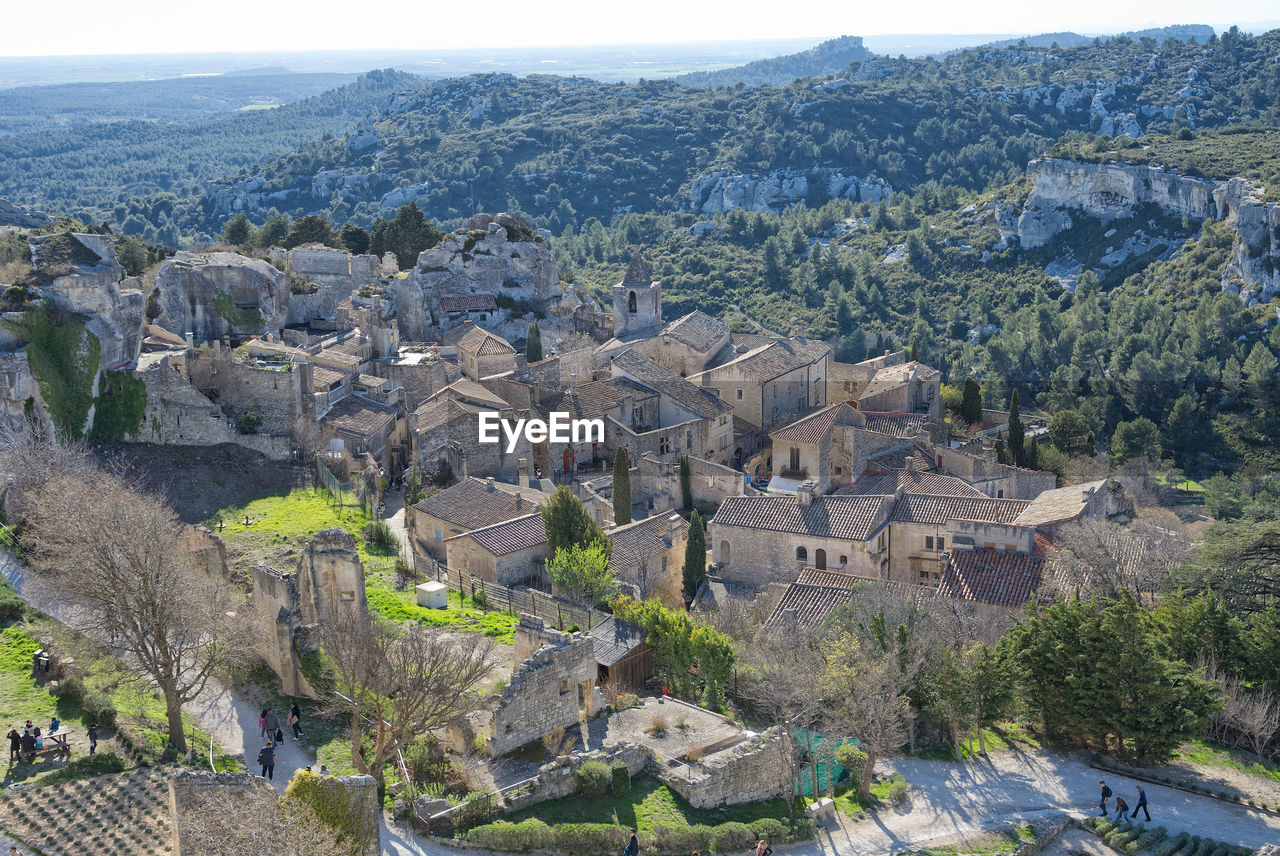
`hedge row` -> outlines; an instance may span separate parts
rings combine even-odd
[[[531,819],[516,823],[501,821],[477,827],[464,834],[465,840],[490,850],[509,852],[549,851],[572,856],[597,856],[601,853],[619,852],[626,843],[627,830],[612,824],[586,823],[549,826],[541,820]],[[694,851],[720,854],[745,851],[762,839],[773,845],[810,839],[816,834],[813,820],[799,819],[792,828],[775,818],[762,818],[751,823],[729,822],[713,826],[697,824],[675,829],[660,827],[640,841],[642,851],[663,856],[685,856]]]

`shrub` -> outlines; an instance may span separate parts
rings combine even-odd
[[[1153,850],[1151,856],[1171,856],[1181,848],[1187,841],[1189,836],[1185,831],[1178,835],[1161,841]]]
[[[87,694],[84,699],[82,707],[87,718],[95,722],[100,726],[108,728],[113,727],[117,720],[117,710],[114,702],[110,695],[100,691],[95,691]]]
[[[664,856],[682,856],[694,852],[707,853],[711,852],[715,838],[715,827],[699,824],[676,829],[664,827],[656,827],[651,838],[646,844],[647,849]]]
[[[612,824],[592,823],[560,824],[553,829],[553,845],[549,848],[566,856],[597,856],[601,853],[619,853],[626,842],[627,834],[625,830]]]
[[[837,763],[852,774],[857,771],[861,771],[867,760],[867,753],[856,744],[847,742],[837,748],[834,753]]]
[[[668,726],[667,718],[662,714],[655,714],[651,719],[649,728],[646,729],[647,732],[658,738],[664,737]]]
[[[600,798],[609,795],[612,777],[609,767],[602,761],[591,760],[582,764],[577,773],[579,789],[580,793],[589,798]]]
[[[249,411],[242,415],[238,421],[237,426],[240,433],[248,435],[255,434],[261,426],[263,421],[262,415],[256,411]]]
[[[377,821],[369,818],[368,814],[359,810],[358,797],[337,778],[301,771],[294,775],[285,792],[284,803],[294,802],[309,807],[320,821],[333,830],[339,839],[357,852],[366,848],[369,842],[377,839],[379,833]]]
[[[25,605],[21,598],[6,577],[0,576],[0,624],[7,624],[22,617]]]
[[[127,768],[123,760],[113,752],[105,751],[94,755],[84,756],[71,761],[41,781],[42,785],[53,784],[77,779],[124,772]]]
[[[363,537],[371,546],[376,547],[388,552],[397,552],[400,546],[398,538],[386,521],[378,520],[367,524],[363,531]]]
[[[613,797],[621,797],[627,794],[631,787],[631,777],[629,769],[623,761],[614,760],[610,766],[611,779],[610,792]]]
[[[794,842],[807,841],[816,837],[817,831],[817,827],[816,823],[812,818],[802,817],[798,817],[794,821],[787,839],[788,842]]]
[[[529,852],[533,850],[544,850],[551,846],[554,831],[542,821],[535,819],[529,819],[516,824],[502,821],[475,827],[465,834],[465,840],[485,849],[512,852]]]
[[[758,840],[752,828],[745,823],[737,822],[727,822],[714,827],[714,843],[716,852],[724,853],[747,850]]]

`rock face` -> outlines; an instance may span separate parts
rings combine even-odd
[[[1223,275],[1223,288],[1240,294],[1248,305],[1265,302],[1280,291],[1280,206],[1264,201],[1262,188],[1245,179],[1216,180],[1181,175],[1177,171],[1153,166],[1113,163],[1097,164],[1051,159],[1032,160],[1028,169],[1034,187],[1013,228],[1011,212],[1002,208],[995,216],[1003,238],[1016,237],[1025,250],[1047,245],[1056,235],[1072,227],[1073,217],[1088,216],[1105,222],[1131,216],[1139,205],[1154,204],[1170,215],[1187,217],[1194,221],[1210,218],[1230,222],[1240,235]]]
[[[439,333],[461,323],[461,318],[452,324],[440,304],[441,298],[483,294],[493,295],[499,302],[506,298],[541,312],[557,305],[565,295],[556,265],[548,249],[525,224],[508,214],[476,214],[461,228],[449,234],[440,245],[421,253],[414,268],[407,277],[395,280],[392,290],[396,301],[396,313],[403,340],[422,341],[437,338]]]
[[[243,334],[279,333],[286,320],[290,293],[288,278],[268,262],[227,252],[193,253],[183,251],[161,266],[156,275],[154,298],[161,311],[155,322],[179,337],[191,331],[197,340],[206,341],[234,333]]]
[[[15,204],[0,198],[0,226],[12,226],[22,229],[30,229],[37,228],[54,223],[54,218],[36,209]]]
[[[31,371],[25,350],[0,351],[0,430],[21,434],[29,427],[27,415],[28,406],[26,402],[31,401],[30,409],[32,417],[40,420],[46,436],[53,436],[54,428],[43,402],[36,379]]]
[[[291,250],[287,253],[287,269],[316,283],[317,287],[313,294],[291,294],[287,317],[288,324],[305,323],[318,319],[335,320],[337,304],[359,290],[377,285],[380,280],[380,260],[375,255],[353,255],[345,251],[317,245],[309,245]]]
[[[136,278],[123,279],[123,272],[116,260],[110,238],[102,235],[74,233],[29,238],[35,272],[48,283],[37,288],[42,295],[60,308],[84,318],[87,330],[97,337],[101,347],[100,364],[105,370],[136,365],[143,337],[145,299]]]
[[[840,198],[877,203],[892,194],[892,188],[883,181],[846,175],[838,169],[822,168],[813,170],[779,170],[763,176],[733,174],[726,170],[720,170],[697,177],[691,183],[685,210],[706,214],[720,213],[738,209],[755,212],[778,212],[807,199],[816,191],[832,199]]]

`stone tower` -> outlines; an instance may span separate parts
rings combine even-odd
[[[633,333],[647,331],[656,331],[662,324],[661,299],[661,283],[652,280],[650,273],[641,256],[638,249],[634,253],[622,283],[613,287],[614,336],[620,337]]]

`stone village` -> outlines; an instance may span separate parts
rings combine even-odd
[[[145,385],[145,411],[126,442],[181,447],[240,446],[274,460],[316,460],[368,487],[370,508],[380,507],[384,488],[408,470],[449,474],[447,486],[403,510],[407,555],[435,578],[417,587],[420,605],[442,602],[446,588],[509,590],[531,598],[515,630],[509,677],[478,712],[447,727],[443,743],[459,753],[480,745],[495,760],[531,742],[582,727],[582,748],[547,764],[502,801],[509,811],[574,792],[576,769],[592,759],[623,763],[634,776],[647,769],[695,807],[734,806],[780,795],[791,785],[779,726],[758,734],[717,714],[661,694],[642,627],[605,615],[568,630],[532,604],[561,602],[545,568],[551,556],[540,508],[563,485],[577,497],[612,543],[611,563],[620,591],[683,609],[682,570],[690,523],[683,514],[682,467],[693,505],[708,508],[706,576],[691,607],[710,612],[748,603],[769,634],[817,624],[869,582],[993,618],[1020,610],[1048,577],[1055,537],[1086,520],[1125,519],[1133,508],[1124,486],[1110,478],[1059,488],[1054,475],[999,462],[995,443],[1010,414],[986,410],[981,428],[954,435],[944,415],[940,372],[893,348],[855,365],[837,362],[828,344],[800,337],[739,332],[698,310],[670,320],[663,315],[662,290],[638,250],[607,304],[562,278],[540,235],[511,215],[474,215],[401,275],[394,261],[316,246],[274,251],[267,261],[227,252],[180,252],[160,267],[151,290],[122,273],[105,238],[87,233],[31,239],[34,260],[72,257],[73,265],[49,269],[41,294],[50,304],[80,320],[100,353],[92,388],[123,372]],[[335,607],[368,613],[363,566],[348,532],[318,531],[294,567],[257,566],[252,573],[253,647],[290,696],[315,697],[303,659],[315,646],[316,624]],[[0,332],[0,421],[9,429],[57,430],[20,335]],[[483,443],[494,416],[512,424],[590,419],[601,431],[571,434],[517,431]],[[628,466],[633,522],[616,523],[610,466],[620,448]],[[227,574],[218,534],[200,528],[191,535],[213,574]],[[646,723],[660,712],[692,725],[687,736],[655,736]],[[620,681],[640,702],[606,716],[605,686]],[[449,802],[422,797],[413,809],[421,819],[449,812]],[[184,777],[175,786],[174,806],[210,783]],[[531,363],[522,350],[535,322],[545,355]]]

